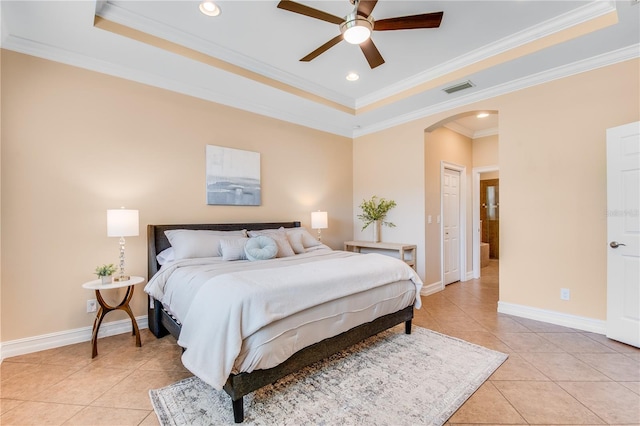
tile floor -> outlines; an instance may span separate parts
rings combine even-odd
[[[496,313],[498,294],[497,261],[492,261],[491,265],[483,269],[483,279],[448,285],[445,291],[423,298],[424,307],[416,312],[415,324],[510,354],[509,358],[449,420],[448,425],[492,424],[583,425],[613,424],[620,425],[640,425],[640,350],[608,339],[599,335]],[[173,338],[155,339],[148,330],[142,330],[143,347],[135,348],[133,336],[122,335],[101,339],[98,344],[99,356],[92,361],[88,342],[7,359],[0,365],[0,425],[158,425],[147,394],[149,389],[162,387],[191,375],[180,364],[180,351]]]

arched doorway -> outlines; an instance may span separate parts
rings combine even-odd
[[[473,110],[449,117],[425,129],[425,244],[428,254],[426,262],[426,286],[435,291],[442,288],[452,280],[445,276],[452,264],[461,266],[459,281],[480,277],[480,245],[481,239],[479,221],[479,191],[480,173],[498,170],[498,111],[493,110],[483,111]],[[449,249],[452,244],[444,222],[446,203],[442,200],[450,189],[443,186],[446,179],[444,172],[448,169],[460,171],[460,205],[455,206],[460,208],[460,247],[458,251]],[[486,113],[488,118],[485,123],[478,117],[478,113]],[[454,260],[446,259],[446,255],[460,256]],[[439,170],[435,173],[436,166]]]

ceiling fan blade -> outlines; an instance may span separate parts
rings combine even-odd
[[[281,0],[277,6],[278,8],[282,9],[314,18],[339,25],[344,22],[344,19],[327,13],[310,7],[299,3],[294,2],[290,0]]]
[[[326,51],[338,43],[343,40],[342,33],[327,42],[304,57],[299,61],[308,62],[314,59],[318,56]]]
[[[358,15],[361,15],[367,18],[370,16],[373,10],[376,5],[378,0],[360,0],[358,4]]]
[[[360,44],[360,47],[372,70],[373,69],[380,65],[384,64],[385,62],[377,48],[370,38],[364,42]]]
[[[393,18],[378,20],[374,22],[374,30],[377,31],[400,30],[409,29],[434,28],[439,27],[443,16],[443,12],[434,12],[436,13],[431,13]]]

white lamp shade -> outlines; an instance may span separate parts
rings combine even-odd
[[[328,228],[328,217],[327,212],[320,211],[316,211],[311,213],[311,225],[312,229],[324,229]]]
[[[139,236],[139,214],[138,210],[120,209],[109,209],[107,212],[107,235],[110,237],[116,237]]]

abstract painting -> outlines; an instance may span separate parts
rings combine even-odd
[[[206,192],[208,205],[242,205],[257,206],[261,204],[260,157],[260,153],[218,146],[206,145]]]

